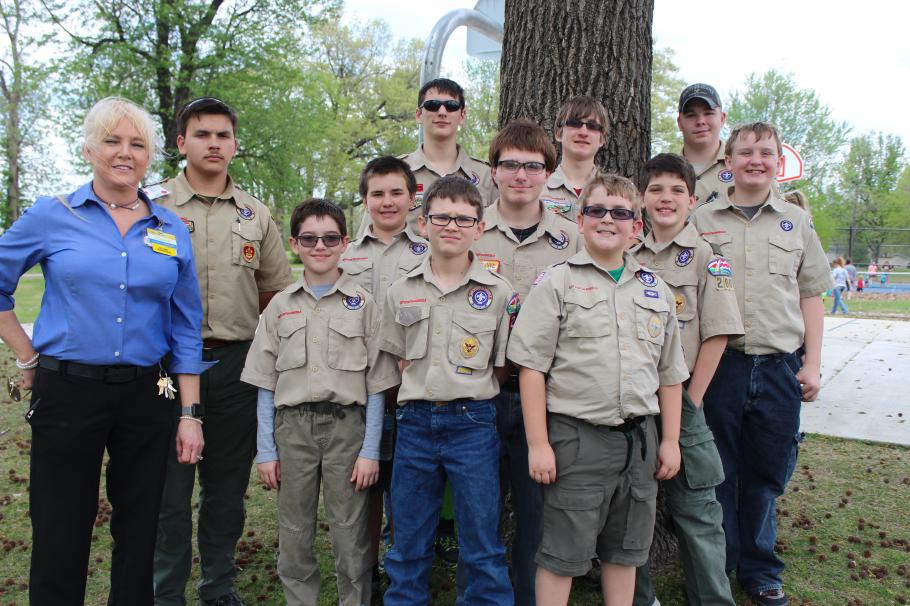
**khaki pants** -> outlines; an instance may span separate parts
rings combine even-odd
[[[281,485],[278,496],[279,532],[279,547],[278,570],[289,606],[315,606],[318,601],[320,578],[314,547],[320,480],[324,488],[324,502],[335,557],[339,602],[343,606],[369,605],[371,594],[370,540],[367,531],[369,491],[355,492],[350,480],[353,466],[361,448],[364,434],[364,408],[359,406],[339,407],[343,415],[311,412],[298,407],[279,408],[275,421],[275,437],[280,459]]]

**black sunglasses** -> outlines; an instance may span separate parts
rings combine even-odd
[[[635,213],[633,210],[625,208],[608,208],[600,206],[585,206],[582,210],[583,215],[598,219],[603,218],[609,213],[614,220],[630,220],[635,217]]]
[[[445,107],[448,113],[452,113],[456,112],[462,108],[461,103],[455,100],[446,100],[444,101],[432,99],[427,99],[419,106],[431,112],[437,112],[441,107]]]
[[[306,248],[314,248],[320,239],[326,247],[331,248],[337,246],[342,241],[343,236],[336,234],[328,234],[321,236],[306,234],[308,235],[298,235],[295,238],[299,246]]]
[[[571,128],[579,129],[585,126],[588,130],[596,132],[603,132],[605,127],[601,124],[593,121],[588,122],[576,119],[569,119],[562,124]]]

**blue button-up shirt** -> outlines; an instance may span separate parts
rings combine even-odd
[[[39,262],[47,284],[33,332],[33,347],[42,354],[86,364],[151,366],[171,352],[171,373],[199,374],[209,365],[201,361],[201,331],[202,309],[188,230],[175,214],[153,203],[140,190],[139,194],[152,211],[121,236],[114,221],[87,183],[66,198],[66,205],[58,198],[42,197],[20,217],[0,239],[0,312],[14,309],[13,293],[22,274]],[[148,229],[162,231],[176,238],[176,253],[172,256],[154,251],[147,241]]]

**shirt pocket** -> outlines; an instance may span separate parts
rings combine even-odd
[[[769,272],[772,274],[788,276],[792,278],[796,278],[803,250],[802,243],[798,238],[783,234],[773,234],[769,239]]]
[[[667,302],[662,298],[652,298],[644,296],[636,296],[634,299],[637,334],[639,339],[661,346],[664,344],[665,332],[669,316],[669,308]]]
[[[363,313],[359,318],[341,317],[330,317],[329,322],[328,349],[328,366],[333,369],[345,371],[362,371],[366,369],[368,357],[365,339],[365,331]]]
[[[275,365],[276,371],[280,372],[304,366],[306,362],[306,315],[294,315],[279,320],[277,331],[279,339],[278,348],[278,354]]]
[[[599,293],[578,293],[574,291],[568,291],[565,296],[565,326],[566,336],[572,338],[588,338],[608,336],[611,332],[610,317],[605,294]]]
[[[259,268],[260,262],[262,231],[257,222],[241,220],[233,223],[231,228],[232,264],[255,270]]]
[[[410,306],[400,307],[396,313],[396,322],[405,328],[405,359],[410,360],[420,359],[426,356],[428,343],[430,310],[429,306]]]
[[[450,362],[455,365],[478,370],[486,369],[489,365],[492,355],[497,318],[489,315],[479,315],[463,312],[454,312],[452,319],[452,327],[449,340],[448,355]]]
[[[662,276],[667,284],[671,286],[673,292],[677,318],[679,321],[688,322],[696,318],[697,308],[698,277],[696,271],[681,271],[679,272],[670,272]]]

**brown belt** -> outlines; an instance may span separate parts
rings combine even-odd
[[[227,346],[236,342],[231,341],[219,339],[210,339],[203,339],[203,349],[213,349]]]

